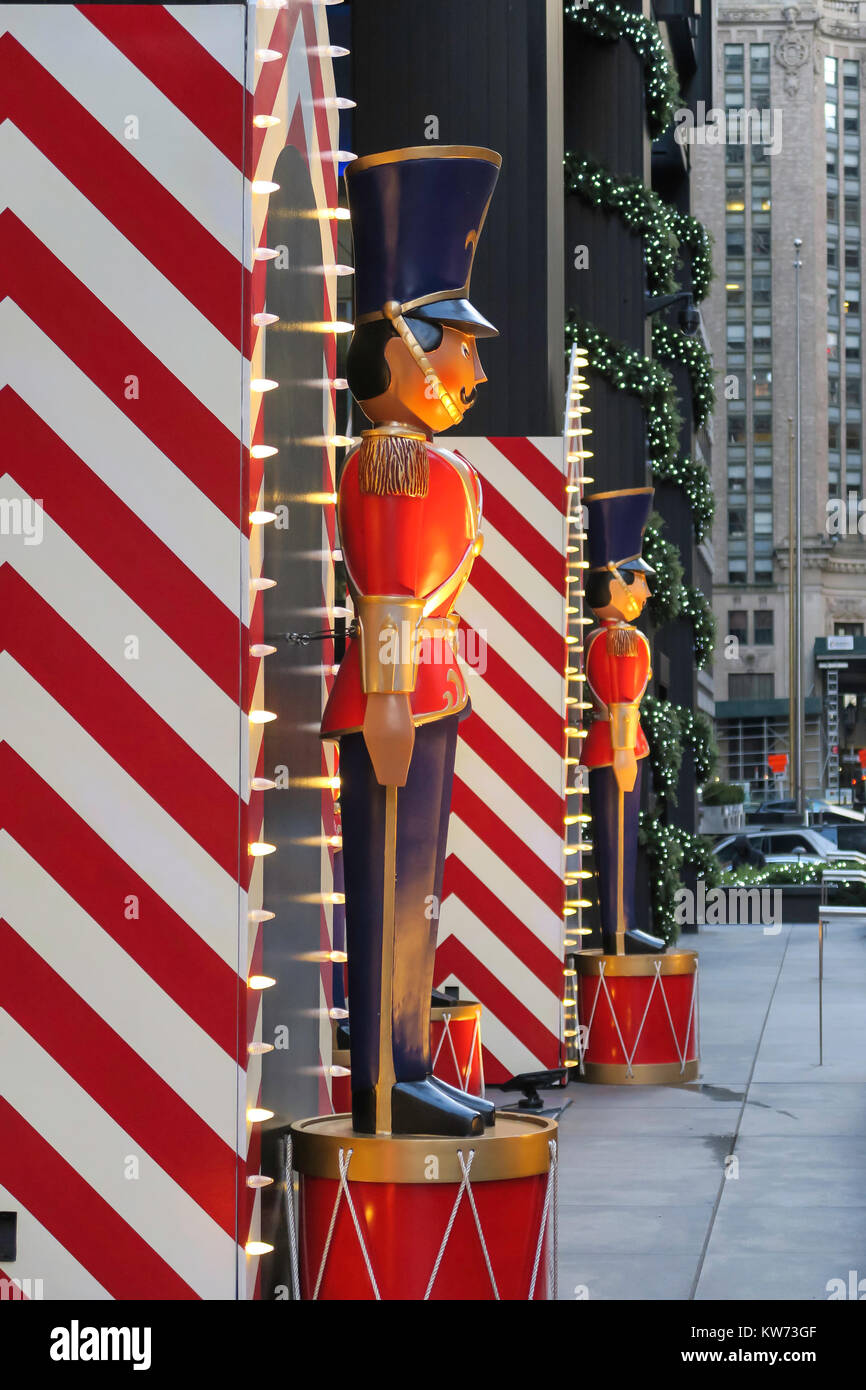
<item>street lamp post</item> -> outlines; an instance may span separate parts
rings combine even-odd
[[[803,668],[802,531],[802,424],[801,401],[800,302],[801,238],[794,238],[795,258],[793,264],[795,279],[795,456],[794,479],[794,529],[795,551],[794,592],[794,636],[793,653],[795,710],[793,737],[794,769],[794,794],[799,818],[805,819],[806,798],[805,794],[804,757],[805,733]]]

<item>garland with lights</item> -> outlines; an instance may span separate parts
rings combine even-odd
[[[715,401],[715,389],[713,376],[712,359],[701,341],[694,337],[689,337],[663,320],[655,319],[653,323],[652,342],[655,357],[669,361],[674,361],[686,367],[691,385],[693,418],[696,428],[700,429],[713,412]]]
[[[661,536],[661,530],[665,523],[657,513],[652,512],[644,534],[642,553],[647,562],[655,571],[652,581],[651,592],[647,607],[653,623],[656,628],[675,620],[681,614],[684,571],[677,547]]]
[[[649,745],[649,762],[653,778],[653,790],[658,801],[665,807],[677,804],[676,790],[683,756],[682,733],[676,705],[646,693],[641,704],[640,721]]]
[[[681,872],[684,856],[684,848],[677,828],[666,824],[652,814],[640,812],[638,843],[645,852],[648,860],[653,932],[664,940],[666,947],[675,943],[679,933],[679,927],[675,919],[676,892],[681,886]]]
[[[698,786],[707,783],[714,773],[717,765],[719,753],[712,722],[704,712],[677,705],[676,711],[684,744],[688,747],[692,754]],[[704,804],[709,804],[704,797]]]
[[[708,468],[701,460],[687,458],[678,458],[672,463],[660,463],[653,466],[653,481],[669,482],[683,489],[692,509],[696,541],[700,543],[710,534],[715,511],[715,498]]]
[[[699,669],[703,669],[711,658],[715,648],[717,627],[715,618],[710,604],[703,592],[694,586],[685,583],[681,589],[680,607],[681,615],[689,619],[693,627],[696,665]]]
[[[713,279],[712,251],[713,241],[711,233],[698,219],[669,205],[664,205],[667,218],[671,229],[677,238],[681,257],[684,249],[688,252],[692,270],[692,291],[695,302],[700,302],[706,297]]]
[[[641,180],[613,175],[591,159],[567,152],[564,162],[566,179],[565,191],[579,196],[591,206],[605,212],[618,214],[631,232],[643,238],[648,287],[656,294],[671,292],[676,286],[675,272],[678,260],[679,243],[668,215],[668,209],[656,193],[646,188]]]
[[[654,139],[662,134],[670,124],[682,101],[676,76],[669,61],[657,25],[643,16],[626,10],[608,0],[564,0],[564,15],[567,20],[578,25],[592,37],[609,42],[625,40],[630,44],[643,64],[646,107],[649,127]]]
[[[590,361],[590,370],[598,373],[615,389],[629,392],[639,398],[647,413],[647,445],[653,469],[671,465],[676,461],[682,418],[678,408],[676,391],[671,373],[663,366],[637,350],[616,342],[599,330],[573,313],[569,313],[565,328],[567,350],[574,343],[587,350]]]

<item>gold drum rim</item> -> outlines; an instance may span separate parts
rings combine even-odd
[[[318,1116],[292,1122],[293,1166],[303,1176],[339,1179],[339,1154],[353,1150],[346,1178],[351,1182],[414,1184],[438,1183],[461,1184],[463,1177],[459,1157],[468,1165],[470,1150],[474,1150],[470,1176],[472,1183],[546,1175],[550,1165],[549,1142],[557,1137],[557,1122],[545,1117],[498,1112],[495,1126],[478,1136],[460,1137],[385,1135],[360,1135],[353,1132],[350,1115]]]

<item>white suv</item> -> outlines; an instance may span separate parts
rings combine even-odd
[[[767,863],[808,862],[844,862],[866,866],[866,854],[853,851],[839,850],[835,844],[817,831],[808,827],[792,827],[778,826],[770,828],[749,827],[738,835],[728,835],[715,846],[715,852],[723,866],[731,865],[734,843],[744,837],[751,848],[761,853]]]

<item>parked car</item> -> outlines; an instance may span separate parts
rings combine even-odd
[[[805,804],[810,823],[819,826],[842,824],[866,825],[866,818],[863,811],[829,802],[821,799],[809,799]],[[749,825],[790,824],[800,824],[800,818],[795,801],[791,799],[769,799],[746,811],[746,820]]]
[[[740,861],[739,843],[745,840],[754,855],[761,855],[766,863],[803,862],[830,862],[843,861],[866,865],[866,853],[846,849],[842,850],[830,839],[811,827],[785,826],[748,827],[738,835],[725,836],[714,848],[722,867],[729,867],[733,861]]]

